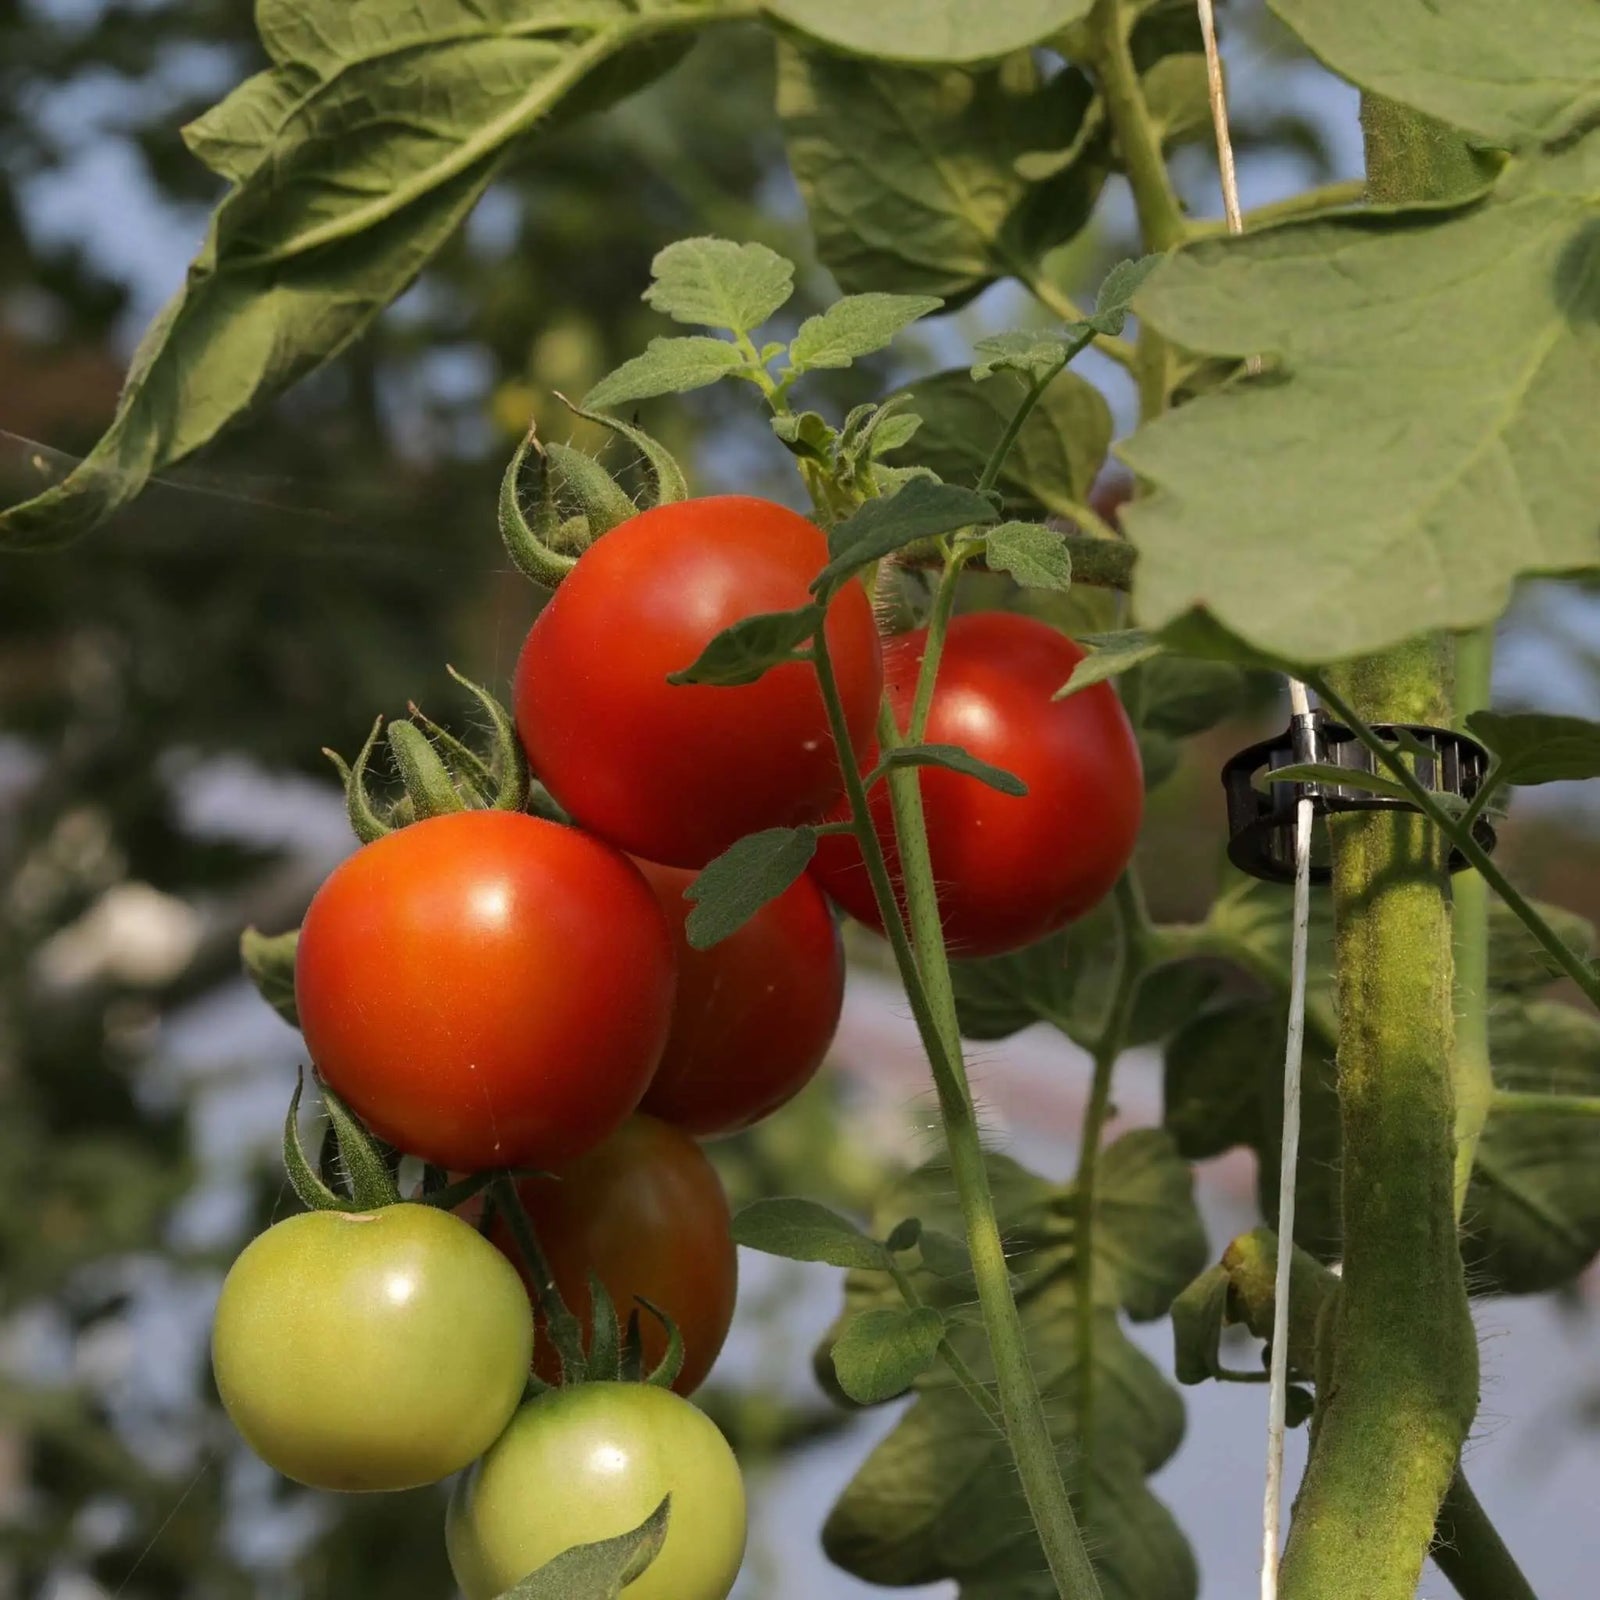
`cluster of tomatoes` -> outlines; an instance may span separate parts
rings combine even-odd
[[[646,1600],[723,1600],[744,1551],[744,1499],[737,1465],[717,1429],[685,1399],[715,1362],[733,1315],[736,1270],[727,1199],[698,1141],[746,1128],[795,1095],[822,1063],[840,1016],[845,968],[828,897],[881,929],[855,837],[826,831],[812,870],[709,951],[689,946],[685,890],[708,862],[748,833],[840,817],[841,766],[814,664],[796,659],[736,687],[671,683],[717,633],[751,615],[800,608],[829,556],[825,535],[799,515],[758,499],[724,497],[660,506],[614,528],[586,551],[533,624],[515,672],[515,724],[533,772],[572,822],[486,808],[447,812],[393,830],[341,863],[312,900],[296,947],[295,1000],[308,1051],[325,1085],[387,1145],[455,1174],[534,1168],[515,1185],[551,1280],[538,1284],[504,1214],[482,1219],[408,1201],[373,1211],[319,1210],[277,1224],[248,1247],[227,1277],[217,1315],[213,1359],[222,1401],[250,1445],[287,1476],[328,1490],[401,1490],[460,1472],[447,1529],[452,1564],[468,1600],[489,1600],[570,1546],[625,1533],[673,1495],[665,1546],[628,1592]],[[1024,616],[960,616],[951,627],[927,733],[1022,777],[1029,794],[1009,797],[951,770],[923,776],[928,835],[950,941],[957,953],[991,954],[1029,943],[1085,911],[1108,890],[1132,851],[1142,791],[1134,736],[1109,687],[1052,700],[1083,652],[1057,631]],[[874,764],[880,702],[905,722],[923,650],[919,632],[882,643],[866,590],[854,581],[832,596],[823,626],[844,723],[864,771]],[[552,1284],[595,1347],[590,1284],[638,1330],[651,1364],[681,1335],[684,1359],[673,1384],[563,1381],[546,1313]],[[874,821],[895,868],[893,831],[880,783],[872,794]]]

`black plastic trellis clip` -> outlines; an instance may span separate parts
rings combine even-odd
[[[1284,734],[1241,750],[1221,769],[1229,820],[1228,857],[1239,869],[1259,879],[1290,884],[1294,879],[1294,844],[1298,801],[1309,797],[1316,817],[1338,812],[1417,810],[1412,800],[1327,781],[1272,781],[1272,771],[1291,766],[1330,765],[1368,774],[1383,774],[1375,756],[1349,729],[1317,711],[1292,717]],[[1469,802],[1477,792],[1490,765],[1487,749],[1466,734],[1426,724],[1373,724],[1373,732],[1396,747],[1422,785],[1437,795],[1450,795]],[[1314,830],[1310,877],[1312,884],[1327,884],[1330,872],[1326,831]],[[1474,821],[1473,836],[1486,851],[1493,850],[1497,836],[1488,818],[1481,816]],[[1448,868],[1454,873],[1469,865],[1458,850],[1452,850]],[[1428,750],[1427,756],[1407,749],[1401,740],[1402,733]]]

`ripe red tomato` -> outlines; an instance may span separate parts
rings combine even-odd
[[[738,1463],[715,1424],[689,1402],[643,1383],[587,1383],[542,1394],[521,1409],[487,1455],[459,1480],[448,1508],[446,1538],[451,1568],[466,1600],[493,1600],[573,1546],[614,1538],[639,1526],[671,1494],[667,1528],[662,1548],[644,1572],[623,1590],[627,1600],[726,1600],[740,1568],[746,1542],[746,1501]]]
[[[795,1095],[814,1075],[829,1048],[840,1017],[845,976],[841,939],[825,898],[814,882],[804,876],[729,937],[704,952],[690,947],[683,928],[692,905],[682,897],[695,873],[640,861],[639,865],[655,890],[676,937],[679,985],[667,1047],[640,1108],[703,1139],[731,1133],[759,1121]]]
[[[688,1395],[705,1379],[722,1347],[733,1316],[738,1268],[727,1199],[716,1171],[695,1141],[677,1127],[637,1114],[596,1150],[548,1176],[521,1180],[517,1188],[564,1301],[583,1322],[586,1346],[590,1330],[589,1273],[597,1274],[613,1301],[623,1329],[640,1295],[672,1317],[684,1339],[685,1361],[674,1388]],[[662,1324],[641,1309],[641,1329],[647,1371],[659,1361],[667,1346]],[[559,1360],[540,1322],[533,1368],[549,1383],[560,1381]],[[503,1219],[495,1219],[490,1237],[522,1271],[521,1262]]]
[[[296,951],[296,1000],[308,1051],[325,1081],[383,1138],[410,1153],[455,1170],[519,1164],[550,1166],[576,1158],[605,1139],[637,1106],[660,1057],[670,1023],[675,973],[670,935],[660,907],[636,867],[620,853],[576,830],[519,814],[471,811],[414,823],[362,848],[333,871],[311,902]]]
[[[522,1400],[532,1347],[527,1295],[505,1260],[461,1220],[428,1206],[401,1203],[370,1213],[309,1212],[281,1221],[249,1243],[226,1276],[215,1315],[212,1359],[220,1399],[247,1443],[276,1470],[310,1487],[341,1491],[395,1491],[434,1482],[463,1468],[492,1445]]]
[[[838,798],[843,783],[814,669],[809,663],[784,664],[748,686],[670,685],[666,676],[691,664],[716,632],[752,614],[792,610],[811,602],[808,587],[829,558],[825,536],[805,518],[778,505],[750,497],[724,495],[649,509],[602,536],[583,554],[531,628],[517,666],[513,696],[518,728],[535,772],[577,822],[644,859],[700,868],[746,833],[818,820]],[[874,724],[881,682],[880,648],[870,604],[860,583],[851,582],[831,601],[825,630],[853,741],[865,742]]]
[[[1142,814],[1142,771],[1133,729],[1110,683],[1101,683],[1059,702],[1051,699],[1086,652],[1042,621],[1011,613],[987,612],[956,617],[949,630],[931,707],[925,742],[959,744],[980,759],[1018,775],[1028,786],[1026,797],[1006,796],[974,778],[938,768],[920,769],[930,853],[946,935],[953,955],[999,955],[1033,943],[1086,912],[1107,894],[1132,856]],[[858,846],[849,834],[821,838],[812,869],[828,893],[855,917],[881,931],[882,926]],[[925,641],[924,629],[891,640],[884,651],[887,694],[903,729],[907,722]],[[872,813],[895,877],[898,873],[887,784],[879,782],[871,795]]]

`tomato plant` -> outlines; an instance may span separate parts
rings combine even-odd
[[[598,1275],[624,1324],[641,1296],[671,1318],[683,1336],[685,1357],[674,1387],[686,1395],[703,1383],[724,1344],[734,1312],[737,1270],[727,1199],[715,1169],[688,1134],[651,1116],[635,1115],[597,1149],[546,1176],[521,1180],[517,1190],[566,1304],[580,1316],[587,1341],[590,1330],[589,1274]],[[640,1309],[646,1369],[654,1366],[665,1352],[666,1334],[658,1319]],[[547,1339],[541,1336],[535,1351],[535,1369],[549,1382],[559,1382],[560,1366]],[[503,1221],[496,1224],[492,1236],[515,1262],[515,1246]]]
[[[535,773],[579,823],[638,856],[671,865],[699,868],[746,833],[819,819],[842,792],[839,765],[814,669],[799,661],[780,666],[757,682],[729,686],[670,684],[667,676],[691,666],[714,635],[751,615],[799,608],[810,602],[809,586],[829,559],[826,538],[815,525],[781,505],[731,494],[658,506],[623,523],[590,545],[530,629],[516,668],[514,704],[519,729]],[[876,626],[863,588],[851,583],[833,598],[826,621],[852,738],[865,738],[875,716],[881,676]]]
[[[466,1600],[490,1600],[574,1544],[595,1542],[636,1528],[670,1493],[672,1502],[665,1545],[641,1577],[627,1587],[628,1600],[726,1600],[745,1552],[746,1502],[739,1467],[717,1427],[691,1404],[667,1390],[640,1384],[593,1383],[547,1393],[523,1406],[491,1450],[461,1479],[452,1499],[446,1525],[451,1565]]]
[[[502,1256],[460,1219],[428,1206],[401,1204],[370,1212],[313,1211],[278,1222],[246,1247],[225,1278],[214,1321],[213,1368],[223,1407],[251,1447],[276,1470],[308,1486],[339,1491],[401,1490],[435,1482],[465,1467],[493,1443],[522,1399],[532,1350],[530,1307],[523,1287]]]
[[[322,1076],[381,1137],[405,1151],[456,1169],[567,1161],[602,1141],[637,1106],[660,1057],[671,1015],[674,969],[667,927],[649,888],[630,861],[590,836],[530,816],[477,811],[422,820],[363,847],[331,873],[308,909],[295,960],[295,996],[308,1049]]]
[[[805,876],[763,906],[735,934],[704,951],[691,947],[683,931],[691,904],[683,895],[695,877],[692,872],[640,862],[674,931],[678,957],[678,991],[666,1049],[641,1108],[702,1138],[715,1137],[745,1128],[777,1109],[805,1086],[820,1066],[838,1025],[845,979],[842,945],[835,922],[817,885]]]
[[[1069,638],[1037,619],[998,611],[959,616],[950,625],[925,731],[928,741],[962,746],[978,758],[1017,776],[1028,786],[1025,796],[1008,795],[965,773],[931,768],[921,776],[922,802],[945,934],[953,955],[992,956],[1033,943],[1089,910],[1107,895],[1131,858],[1144,807],[1138,743],[1113,686],[1102,682],[1059,701],[1054,698],[1087,652]],[[821,839],[812,871],[831,896],[855,917],[881,930],[883,925],[856,840],[843,833]],[[927,635],[921,629],[892,639],[885,654],[886,696],[903,726],[909,716]],[[895,875],[900,874],[887,783],[879,781],[872,794],[872,816]]]

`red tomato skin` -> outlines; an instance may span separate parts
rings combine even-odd
[[[751,614],[795,609],[811,602],[808,586],[828,560],[827,541],[816,525],[784,507],[751,497],[723,495],[655,507],[610,530],[584,553],[531,627],[519,658],[513,691],[518,729],[535,773],[579,824],[638,856],[672,866],[701,867],[747,833],[817,821],[840,796],[842,779],[814,668],[809,663],[787,663],[747,686],[669,685],[667,675],[690,665],[717,632]],[[830,602],[826,634],[853,742],[865,742],[874,724],[881,685],[881,652],[870,604],[861,583],[852,581]]]
[[[588,1274],[596,1273],[609,1292],[623,1330],[639,1295],[676,1321],[685,1343],[685,1363],[673,1387],[686,1396],[705,1380],[724,1344],[733,1316],[737,1286],[737,1258],[727,1197],[714,1167],[689,1134],[647,1115],[635,1115],[594,1151],[548,1176],[520,1180],[517,1188],[564,1302],[582,1321],[586,1348],[592,1330]],[[548,1383],[560,1382],[560,1363],[540,1318],[536,1318],[534,1371]],[[641,1331],[647,1372],[665,1355],[666,1335],[660,1323],[641,1308]],[[495,1219],[489,1236],[521,1272],[525,1271],[504,1221]]]
[[[576,830],[517,813],[472,811],[416,822],[360,849],[334,870],[311,902],[296,951],[296,999],[308,1051],[321,1076],[383,1140],[440,1165],[459,1170],[522,1164],[547,1166],[576,1158],[605,1139],[632,1112],[650,1082],[669,1028],[676,976],[670,934],[654,895],[626,856]]]
[[[682,897],[695,872],[641,861],[637,863],[656,892],[674,934],[678,960],[678,989],[667,1047],[640,1109],[703,1139],[730,1134],[761,1120],[797,1094],[817,1072],[835,1035],[841,1011],[845,977],[842,940],[821,888],[804,875],[727,939],[703,952],[689,946],[684,926],[692,904]]]
[[[1059,702],[1051,699],[1086,652],[1042,621],[1012,613],[986,612],[955,617],[947,634],[925,736],[926,742],[956,744],[1027,783],[1027,796],[1007,796],[969,776],[935,768],[921,768],[920,780],[930,853],[950,953],[963,957],[994,956],[1030,945],[1087,912],[1109,892],[1133,854],[1143,810],[1142,768],[1133,729],[1110,683],[1101,683]],[[854,837],[830,834],[821,839],[811,870],[831,897],[853,916],[881,932],[883,926]],[[903,729],[907,721],[925,645],[925,629],[890,640],[885,649],[886,693]],[[879,782],[870,796],[873,819],[897,883],[899,874],[887,784]]]

